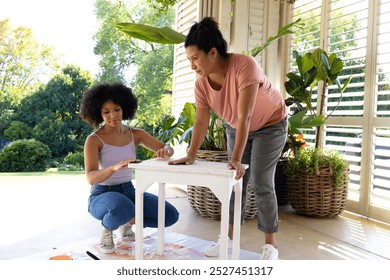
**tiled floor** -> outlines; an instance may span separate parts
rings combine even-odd
[[[54,176],[48,180],[31,184],[28,177],[14,177],[11,187],[8,181],[0,185],[0,209],[2,224],[0,243],[0,260],[23,258],[32,255],[87,238],[98,236],[100,231],[99,222],[92,218],[87,211],[86,204],[89,188],[83,175],[70,177],[65,182]],[[345,212],[337,218],[327,219],[311,218],[297,215],[289,206],[280,207],[280,230],[277,236],[280,259],[287,260],[390,260],[390,226],[374,222]],[[206,240],[216,240],[219,232],[219,221],[212,220],[196,215],[189,203],[183,186],[170,186],[167,190],[167,199],[177,207],[181,213],[179,222],[168,229],[172,231]],[[263,234],[257,230],[257,217],[244,223],[241,232],[241,248],[250,251],[260,253],[263,242]],[[149,190],[155,192],[155,185]]]
[[[280,224],[280,229],[276,236],[279,249],[279,258],[285,260],[347,260],[390,259],[390,226],[377,223],[346,212],[336,218],[325,219],[321,218],[313,218],[297,215],[292,208],[288,205],[280,208],[279,214]],[[178,191],[178,197],[169,199],[180,209],[181,216],[180,221],[169,229],[179,233],[193,236],[207,240],[216,240],[219,232],[219,221],[207,219],[195,214],[188,202],[185,191]],[[257,229],[257,217],[246,221],[241,230],[241,249],[261,253],[261,247],[263,243],[263,233]]]

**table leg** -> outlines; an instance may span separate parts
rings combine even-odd
[[[153,183],[148,179],[147,174],[143,174],[142,172],[137,172],[137,177],[135,189],[136,193],[135,201],[135,220],[136,224],[135,237],[135,260],[143,260],[143,231],[144,225],[143,220],[144,212],[144,200],[143,198],[145,190]]]
[[[220,243],[220,259],[222,260],[226,260],[228,255],[228,248],[227,244],[228,234],[228,229],[229,209],[229,204],[230,196],[227,192],[223,199],[221,199],[221,220],[219,241]]]
[[[235,207],[234,216],[233,238],[232,257],[232,259],[237,260],[239,259],[240,245],[240,241],[241,219],[241,211],[242,189],[242,179],[240,179],[240,181],[236,184],[233,187],[235,193],[235,197],[234,206]]]
[[[164,239],[165,219],[165,183],[159,183],[158,192],[158,239],[157,254],[162,256],[164,253]]]
[[[136,223],[135,238],[135,259],[138,260],[142,260],[143,258],[143,209],[144,205],[143,196],[144,193],[143,188],[139,182],[137,182],[136,193],[136,204],[135,219]]]

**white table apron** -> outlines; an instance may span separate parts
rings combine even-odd
[[[227,259],[228,255],[228,248],[227,244],[228,232],[229,203],[232,191],[235,190],[234,213],[234,222],[232,252],[232,259],[239,259],[240,232],[241,224],[240,220],[241,208],[242,186],[242,179],[236,180],[235,177],[236,171],[228,169],[226,163],[203,161],[197,161],[191,165],[167,165],[168,159],[151,159],[135,164],[129,164],[129,168],[135,169],[136,193],[136,211],[135,218],[136,222],[135,239],[135,259],[139,260],[143,260],[143,194],[153,183],[158,182],[158,230],[157,253],[163,256],[164,248],[165,194],[165,183],[201,186],[208,187],[221,202],[220,247],[220,259]],[[246,169],[249,166],[245,165]]]

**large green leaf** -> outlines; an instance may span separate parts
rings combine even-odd
[[[311,53],[307,54],[313,62],[317,70],[317,75],[316,77],[317,81],[324,81],[328,82],[329,78],[329,72],[330,68],[328,60],[328,57],[325,51],[319,48],[315,50]]]
[[[314,64],[313,62],[308,55],[305,55],[302,57],[298,55],[297,56],[297,61],[301,75],[302,76],[306,73],[310,71],[313,68]]]
[[[159,43],[164,44],[178,44],[184,42],[186,36],[168,27],[164,27],[160,28],[141,24],[131,23],[127,23],[121,22],[123,23],[117,23],[116,26],[118,29],[132,37],[143,40],[149,42]]]
[[[317,76],[318,70],[315,68],[311,68],[310,70],[304,73],[303,78],[303,84],[305,88],[310,87],[315,80]]]
[[[330,71],[331,69],[329,63],[328,58],[325,53],[321,53],[321,60],[323,64],[327,71]]]
[[[188,102],[187,101],[184,105],[182,112],[182,115],[187,117],[189,121],[188,125],[189,127],[193,126],[195,118],[196,113],[196,109],[195,104]]]
[[[289,126],[289,134],[302,134],[302,132],[300,129],[317,127],[318,126],[322,125],[325,121],[325,116],[323,115],[306,115],[306,111],[301,111],[293,115],[288,118]]]
[[[339,58],[335,58],[331,63],[331,67],[330,72],[332,74],[338,75],[341,71],[343,69],[344,65],[343,61]]]

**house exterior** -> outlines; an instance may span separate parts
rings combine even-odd
[[[350,162],[351,172],[347,210],[374,219],[390,223],[390,31],[390,0],[221,0],[185,0],[178,3],[176,7],[176,31],[186,34],[193,23],[206,16],[211,16],[216,19],[229,46],[230,52],[245,52],[266,41],[270,36],[274,36],[279,28],[299,18],[304,18],[307,25],[299,35],[285,37],[277,41],[256,57],[273,84],[287,97],[284,87],[285,76],[292,68],[292,49],[303,51],[319,47],[343,55],[343,59],[353,78],[343,100],[328,120],[322,138],[325,148],[340,150]],[[183,44],[175,45],[173,96],[172,111],[173,115],[178,115],[186,102],[194,102],[193,88],[195,76],[186,57]],[[329,108],[337,106],[329,98],[328,103]],[[310,133],[304,137],[310,138]]]

